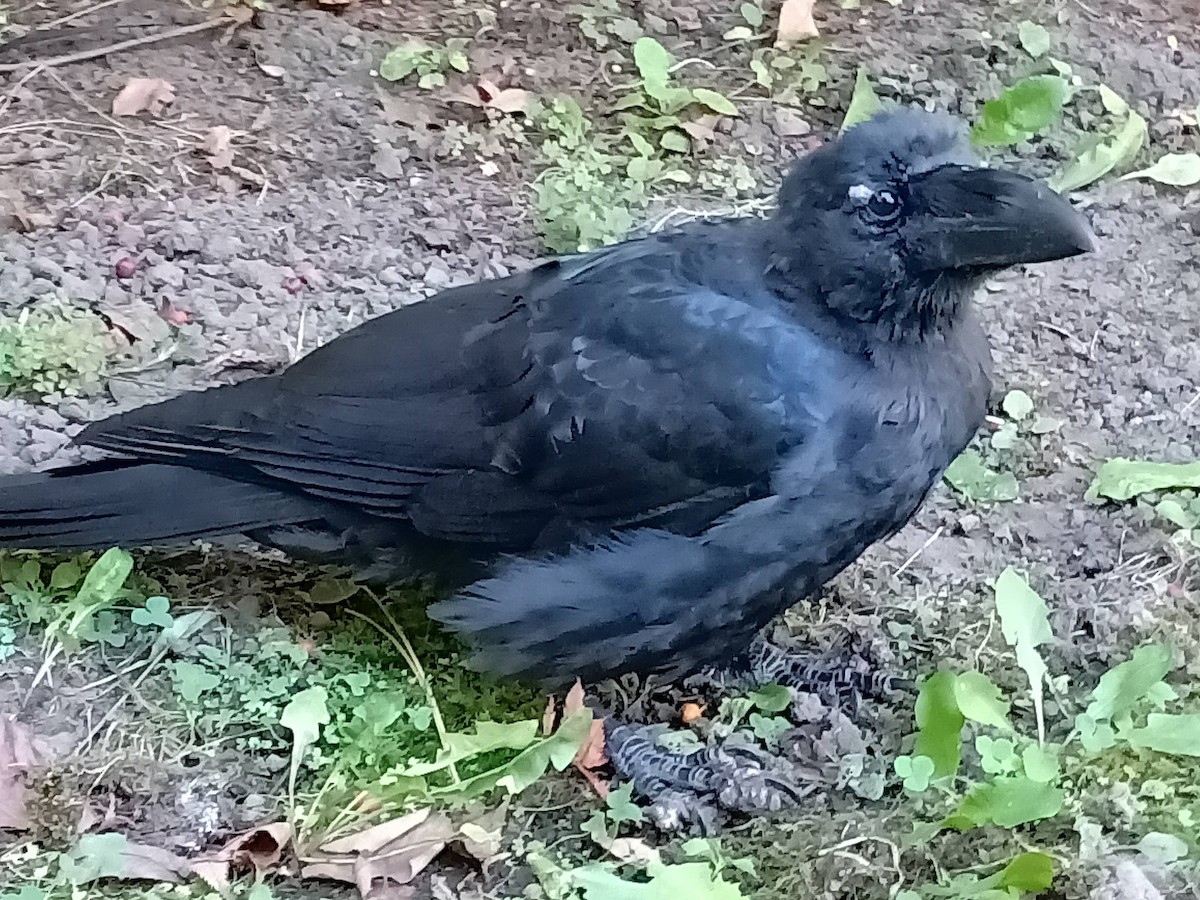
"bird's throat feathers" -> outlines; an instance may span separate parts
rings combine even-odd
[[[833,254],[833,259],[822,258],[830,249],[797,243],[793,232],[776,221],[772,230],[784,233],[773,235],[767,262],[767,281],[775,292],[792,306],[795,315],[811,328],[844,343],[859,344],[864,342],[917,343],[955,327],[984,273],[959,270],[922,273],[917,277],[891,266],[869,267],[869,259],[856,260],[848,254]]]

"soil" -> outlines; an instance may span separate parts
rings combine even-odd
[[[605,104],[614,60],[580,36],[577,14],[552,2],[399,0],[314,8],[277,0],[242,27],[207,30],[68,63],[16,70],[0,81],[0,186],[19,191],[27,228],[0,232],[0,314],[52,292],[100,313],[136,339],[124,370],[97,392],[48,404],[0,398],[0,474],[77,461],[84,455],[66,441],[87,421],[186,390],[275,370],[362,320],[426,298],[453,283],[500,275],[531,264],[540,248],[532,205],[536,152],[517,139],[462,143],[462,132],[487,136],[489,125],[477,108],[445,102],[448,93],[383,82],[373,72],[384,53],[407,38],[471,37],[471,68],[544,96],[573,93],[587,110]],[[1190,461],[1200,446],[1200,211],[1196,191],[1108,178],[1077,195],[1100,241],[1094,255],[1005,275],[978,298],[992,336],[997,372],[996,413],[1006,391],[1020,387],[1034,398],[1037,414],[1062,423],[1042,436],[1026,436],[1001,462],[1019,476],[1019,500],[974,507],[943,487],[905,530],[847,572],[818,604],[791,612],[787,623],[802,636],[834,623],[859,630],[910,676],[929,673],[939,660],[974,660],[996,648],[987,582],[1009,564],[1025,571],[1054,611],[1054,664],[1084,684],[1147,636],[1165,635],[1195,653],[1200,644],[1200,580],[1142,508],[1090,505],[1083,496],[1098,461],[1114,456]],[[1049,28],[1052,56],[1068,61],[1084,84],[1107,83],[1151,124],[1146,159],[1200,148],[1194,116],[1200,96],[1200,14],[1192,1],[968,3],[954,0],[817,4],[829,82],[788,116],[749,88],[748,51],[720,37],[740,21],[733,0],[647,0],[620,4],[680,58],[704,60],[684,72],[738,96],[744,116],[724,124],[692,167],[740,157],[758,174],[764,199],[789,159],[837,130],[859,65],[867,65],[884,97],[970,116],[1016,78],[1041,68],[1017,44],[1016,23],[1027,18]],[[97,784],[123,785],[124,803],[139,806],[135,835],[184,851],[210,846],[264,816],[229,797],[279,793],[280,762],[222,754],[171,762],[161,748],[138,746],[135,709],[113,718],[129,739],[106,743],[117,767],[88,757]],[[13,23],[54,28],[51,40],[0,45],[0,64],[51,59],[206,20],[213,13],[166,0],[131,0],[54,25],[93,2],[43,0],[17,4]],[[864,830],[881,808],[844,792],[796,824],[751,823],[742,844],[774,845],[797,862],[795,879],[764,886],[828,897],[862,896],[879,877],[821,849]],[[103,715],[107,701],[86,689],[104,670],[75,665],[29,694],[39,661],[18,655],[0,663],[0,711],[21,712],[46,743],[69,757],[88,714]],[[1000,158],[1038,176],[1059,168],[1100,110],[1085,97],[1059,130]],[[113,117],[111,101],[132,77],[165,78],[176,96],[158,115]],[[687,187],[652,207],[647,222],[671,209],[719,208],[725,201]],[[270,581],[271,561],[236,554],[203,564]],[[548,842],[578,823],[541,814],[531,828]],[[474,896],[451,865],[431,896]],[[231,164],[213,163],[211,128],[230,128]],[[1082,897],[1108,877],[1100,869],[1063,887],[1065,896]],[[501,897],[529,878],[509,873],[503,882],[470,876]],[[530,808],[583,795],[576,784],[527,802]],[[132,278],[116,277],[116,263],[127,256],[137,262]],[[177,329],[163,323],[163,304],[188,322]],[[307,896],[335,896],[338,889],[323,885]],[[285,882],[281,895],[315,890]],[[231,584],[206,568],[205,583]],[[942,862],[960,852],[951,840]]]

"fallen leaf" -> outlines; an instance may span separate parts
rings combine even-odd
[[[293,839],[292,827],[287,823],[279,822],[250,830],[234,837],[215,853],[206,854],[192,860],[190,866],[192,872],[220,892],[227,888],[235,876],[252,872],[257,880],[277,866],[284,850]]]
[[[1026,20],[1018,23],[1018,38],[1022,47],[1029,55],[1035,59],[1039,58],[1048,52],[1051,43],[1049,34],[1045,26]]]
[[[875,91],[866,68],[860,66],[857,71],[852,96],[838,133],[843,133],[848,129],[873,117],[883,110],[884,106]]]
[[[1147,139],[1147,122],[1134,111],[1128,111],[1124,122],[1114,133],[1098,138],[1094,136],[1088,139],[1088,146],[1061,172],[1047,180],[1052,189],[1059,192],[1071,191],[1087,186],[1135,157]]]
[[[722,116],[715,114],[704,114],[693,120],[681,123],[679,127],[702,148],[705,144],[713,139],[715,132],[715,127]]]
[[[585,708],[585,693],[581,681],[577,678],[574,684],[567,694],[564,700],[564,710],[563,715],[566,717]]]
[[[608,797],[608,786],[601,780],[594,770],[603,766],[609,761],[606,752],[603,720],[593,719],[588,736],[579,749],[572,763],[584,776],[603,800]],[[586,708],[584,702],[584,688],[577,678],[575,683],[568,693],[564,701],[564,719]]]
[[[144,78],[136,77],[130,79],[114,99],[111,112],[115,116],[132,116],[145,111],[157,116],[162,112],[163,107],[173,102],[175,97],[173,85],[161,78]]]
[[[149,880],[158,882],[179,883],[191,868],[188,861],[165,849],[128,841],[124,835],[116,833],[86,834],[80,837],[76,845],[59,859],[59,872],[76,886],[103,878],[113,878],[127,880]]]
[[[812,132],[811,124],[794,110],[785,106],[778,106],[773,112],[773,129],[778,136],[785,137],[794,137],[807,135]]]
[[[524,111],[536,97],[532,92],[518,88],[500,88],[492,81],[486,78],[480,78],[474,86],[469,86],[449,97],[452,102],[460,102],[481,108],[489,108],[510,114]]]
[[[527,90],[516,88],[505,88],[495,94],[487,105],[502,112],[513,113],[524,111],[534,98],[534,94]]]
[[[1061,117],[1063,107],[1070,94],[1070,82],[1059,75],[1043,74],[1028,76],[1007,87],[999,97],[986,101],[981,115],[972,127],[972,140],[978,147],[1002,147],[1031,139]]]
[[[226,9],[224,16],[227,19],[232,21],[234,27],[248,24],[253,20],[255,12],[251,5],[237,5]],[[225,39],[228,40],[228,34]],[[232,27],[229,31],[233,31]]]
[[[211,165],[216,169],[228,169],[232,167],[234,152],[231,145],[232,137],[232,130],[226,125],[217,125],[209,129],[202,145],[204,152],[208,154]]]
[[[355,884],[364,900],[405,896],[395,888],[409,884],[444,848],[457,832],[446,815],[425,808],[349,835],[326,842],[310,855],[302,859],[301,878],[326,878]]]
[[[0,829],[24,830],[30,825],[25,804],[25,788],[24,779],[29,769],[38,764],[40,758],[34,749],[29,729],[12,716],[0,716]]]
[[[115,336],[131,345],[140,342],[145,342],[149,345],[156,345],[170,339],[171,333],[157,309],[146,302],[138,299],[120,307],[104,305],[96,309],[110,330]]]
[[[282,66],[264,63],[258,63],[258,67],[263,73],[272,78],[280,79],[284,78],[286,71]]]
[[[500,853],[504,826],[507,820],[511,798],[506,796],[499,806],[492,810],[475,816],[459,825],[458,832],[458,841],[466,853],[478,861],[486,871],[490,862]]]
[[[1118,180],[1141,179],[1148,179],[1173,186],[1186,187],[1200,183],[1200,153],[1169,153],[1147,168],[1128,173]]]
[[[232,879],[229,872],[229,865],[227,861],[203,858],[191,860],[191,874],[199,879],[222,896],[226,896],[232,883]]]
[[[778,46],[801,42],[818,36],[819,32],[813,18],[813,8],[815,0],[784,0],[781,9],[775,45]]]

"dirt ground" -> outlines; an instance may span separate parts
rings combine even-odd
[[[538,160],[528,141],[489,135],[480,110],[444,102],[449,91],[382,82],[374,73],[384,53],[407,38],[470,37],[471,73],[491,72],[542,97],[571,93],[587,111],[609,102],[613,59],[580,36],[579,13],[555,2],[392,0],[318,9],[276,0],[244,26],[206,29],[81,60],[0,73],[0,187],[19,190],[26,227],[0,231],[0,314],[52,293],[93,309],[139,340],[124,370],[106,378],[103,389],[50,404],[0,398],[0,474],[82,459],[66,440],[87,421],[182,391],[270,371],[364,319],[424,298],[453,283],[504,274],[534,261],[540,246],[531,205]],[[1076,195],[1100,241],[1096,254],[997,278],[978,298],[992,337],[999,401],[1009,389],[1024,389],[1051,426],[996,457],[1021,485],[1018,501],[973,506],[944,486],[909,527],[846,573],[821,601],[788,617],[800,636],[843,625],[864,634],[897,669],[915,678],[950,660],[970,665],[1002,656],[987,583],[1008,565],[1022,569],[1052,609],[1051,670],[1085,686],[1144,639],[1163,636],[1182,649],[1190,675],[1200,675],[1200,568],[1187,562],[1146,508],[1091,505],[1083,496],[1099,461],[1115,456],[1182,462],[1195,459],[1200,442],[1200,213],[1197,191],[1107,178]],[[749,84],[748,49],[721,37],[740,21],[734,0],[622,0],[620,6],[681,59],[696,57],[687,77],[735,95],[741,110],[688,165],[698,172],[718,159],[742,159],[759,180],[748,199],[769,198],[786,160],[833,134],[846,109],[858,65],[867,66],[882,96],[974,117],[983,101],[1038,67],[1018,49],[1015,23],[1029,19],[1049,29],[1052,56],[1069,62],[1084,84],[1106,83],[1148,120],[1151,138],[1142,160],[1200,148],[1195,118],[1200,95],[1200,13],[1193,0],[964,2],[948,0],[816,4],[828,80],[788,115]],[[243,742],[195,754],[187,741],[140,729],[146,710],[98,687],[121,666],[87,653],[33,688],[41,662],[38,628],[14,621],[17,653],[0,658],[0,709],[28,722],[65,772],[65,797],[79,784],[126,834],[186,853],[220,845],[229,835],[271,819],[286,778],[287,754],[268,741],[259,754]],[[910,824],[895,789],[872,801],[842,781],[797,815],[738,823],[723,841],[759,861],[751,896],[883,897],[901,874],[888,852]],[[330,638],[286,602],[311,574],[269,557],[206,548],[197,555],[138,557],[171,590],[238,612],[228,627],[317,643]],[[53,40],[0,48],[0,64],[44,61],[208,20],[213,13],[168,0],[135,0],[98,6],[91,0],[10,2],[9,23],[55,27]],[[482,873],[461,860],[440,861],[417,896],[518,896],[533,880],[520,848],[574,834],[593,800],[584,781],[560,776],[519,796],[504,858]],[[1146,823],[1111,797],[1075,814],[1103,821],[1111,851],[1085,860],[1070,822],[1052,840],[1062,872],[1055,897],[1135,896],[1114,874]],[[1002,839],[952,836],[905,857],[908,882],[1001,860]],[[1052,133],[1001,159],[1035,175],[1056,171],[1092,120],[1085,107]],[[164,78],[175,99],[156,115],[112,117],[111,101],[131,77]],[[731,201],[685,184],[638,215],[648,224],[678,210],[725,209]],[[909,702],[863,725],[866,742],[897,752],[911,724]],[[0,835],[10,874],[0,874],[0,895],[31,880],[38,852]],[[1195,876],[1143,867],[1162,895],[1198,896]],[[271,876],[279,896],[340,896],[351,888]],[[214,165],[211,128],[230,128],[232,162]],[[894,779],[878,749],[863,749],[868,764]],[[113,274],[125,256],[137,261],[131,279]],[[43,828],[39,838],[50,847],[63,830]],[[1013,667],[992,676],[1019,686]],[[529,692],[510,705],[540,702]]]

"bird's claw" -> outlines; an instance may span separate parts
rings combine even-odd
[[[814,694],[830,707],[842,709],[852,716],[856,715],[864,698],[879,699],[915,688],[911,680],[896,676],[876,667],[868,648],[859,647],[852,637],[845,646],[823,655],[797,653],[773,643],[760,635],[753,642],[741,659],[738,670],[728,670],[716,674],[714,680],[725,686],[756,687],[771,683],[783,685],[804,693]]]
[[[797,808],[814,787],[801,783],[786,760],[772,755],[755,746],[730,741],[685,752],[668,751],[655,743],[653,727],[613,724],[608,728],[607,745],[609,759],[620,774],[632,782],[636,793],[652,800],[646,814],[656,826],[665,831],[686,830],[707,834],[714,830],[721,812],[733,812],[753,815]]]

